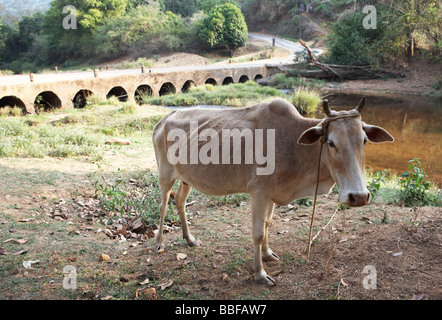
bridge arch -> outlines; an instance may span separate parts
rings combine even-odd
[[[136,102],[141,105],[143,102],[144,98],[149,96],[153,96],[153,90],[150,85],[145,84],[141,84],[143,85],[139,85],[135,91],[134,97]]]
[[[246,75],[242,75],[239,79],[238,83],[239,82],[240,83],[244,83],[248,81],[249,79],[250,78]]]
[[[175,94],[176,92],[176,88],[174,84],[170,82],[165,82],[161,87],[159,93],[160,96],[171,94]]]
[[[37,96],[34,101],[34,108],[36,113],[42,112],[48,112],[62,107],[62,104],[60,99],[54,92],[50,91],[44,91],[37,95]]]
[[[196,86],[195,82],[192,80],[187,80],[182,87],[181,90],[182,93],[185,93],[189,91],[189,89]]]
[[[215,86],[216,84],[217,86],[217,81],[213,78],[208,78],[205,82],[205,84],[210,84]]]
[[[115,86],[110,90],[106,96],[107,100],[108,99],[112,96],[113,96],[117,97],[119,101],[124,102],[125,102],[128,100],[128,96],[127,92],[123,87],[119,86]]]
[[[2,108],[8,106],[12,108],[13,107],[18,107],[22,109],[22,113],[25,114],[26,112],[26,106],[24,102],[19,98],[15,96],[5,96],[0,99],[0,108]]]
[[[254,78],[254,81],[256,81],[263,78],[264,77],[260,74],[256,74]]]
[[[226,77],[225,77],[222,84],[224,85],[228,85],[229,84],[234,83],[234,81],[232,77],[228,76]]]
[[[87,104],[87,98],[92,95],[93,95],[93,92],[87,89],[83,89],[79,91],[78,91],[74,97],[72,101],[74,105],[74,108],[84,108]]]

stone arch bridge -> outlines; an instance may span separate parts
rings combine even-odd
[[[207,83],[218,85],[256,80],[273,74],[274,69],[263,64],[248,64],[246,65],[202,66],[188,67],[147,69],[143,67],[137,70],[117,70],[63,73],[5,76],[0,77],[0,107],[15,106],[22,108],[25,114],[32,114],[36,112],[36,107],[48,109],[61,108],[81,108],[85,106],[87,97],[92,94],[104,97],[116,96],[121,101],[141,101],[143,95],[158,96],[171,93],[187,91],[191,86],[198,86]]]

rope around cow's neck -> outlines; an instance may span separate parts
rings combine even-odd
[[[318,164],[317,173],[317,177],[315,191],[311,220],[310,224],[309,237],[307,251],[307,255],[306,262],[309,262],[310,251],[312,242],[312,234],[314,218],[316,206],[316,202],[319,184],[320,174],[320,167],[323,147],[328,138],[328,124],[333,121],[341,119],[348,118],[360,117],[362,115],[358,114],[346,115],[328,118],[327,116],[322,125],[323,127],[323,135],[320,140],[321,144],[320,148]]]

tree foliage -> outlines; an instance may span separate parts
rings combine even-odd
[[[82,47],[84,55],[88,55],[91,53],[86,43],[92,38],[92,34],[95,29],[104,24],[108,19],[117,17],[123,15],[125,12],[127,1],[111,0],[54,0],[51,4],[50,8],[47,12],[43,24],[43,29],[48,39],[52,49],[56,51],[62,58],[67,59],[73,55],[78,55],[78,49]],[[72,6],[76,9],[75,14],[77,23],[76,28],[70,29],[63,28],[63,22],[67,15],[63,10],[66,6]]]
[[[158,2],[153,4],[140,6],[130,9],[125,15],[110,19],[102,26],[97,29],[94,35],[94,43],[98,44],[96,48],[96,54],[108,58],[113,58],[121,56],[131,52],[151,52],[160,48],[165,51],[170,51],[175,49],[179,49],[185,39],[185,29],[183,19],[170,12],[161,11]]]
[[[438,0],[394,0],[390,1],[374,1],[377,9],[377,29],[364,29],[362,23],[366,14],[359,11],[353,12],[348,12],[334,24],[332,31],[329,35],[327,43],[328,49],[328,62],[340,64],[354,64],[358,65],[383,63],[390,58],[407,55],[410,59],[418,47],[433,59],[440,59],[440,52],[442,45],[440,36],[442,31],[442,16],[441,5]]]
[[[231,56],[237,48],[245,45],[248,38],[248,29],[243,15],[238,7],[230,3],[226,3],[212,9],[206,18],[202,21],[199,36],[204,43],[211,47],[214,47],[224,45],[229,49]]]

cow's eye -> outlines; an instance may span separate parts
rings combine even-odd
[[[328,141],[328,145],[331,147],[335,147],[335,145],[333,141],[329,140]]]

